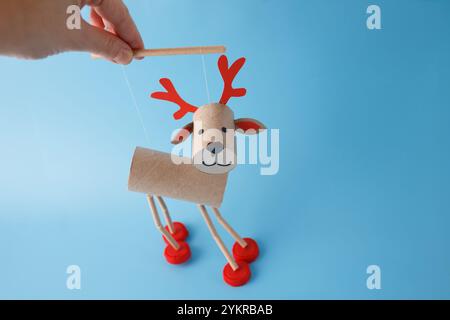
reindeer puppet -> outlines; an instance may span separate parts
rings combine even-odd
[[[152,98],[169,101],[179,105],[179,110],[173,114],[176,120],[183,118],[188,113],[193,113],[193,122],[186,125],[173,137],[172,144],[178,144],[184,141],[192,134],[192,160],[147,149],[137,148],[134,155],[130,173],[129,190],[146,193],[156,226],[162,234],[167,246],[163,254],[169,263],[176,264],[184,263],[190,258],[191,252],[186,240],[189,232],[181,222],[172,222],[166,205],[162,196],[190,201],[196,203],[214,239],[228,262],[223,270],[223,277],[226,283],[233,286],[243,285],[249,280],[251,275],[249,264],[257,258],[259,251],[257,243],[252,238],[241,238],[233,228],[224,220],[219,211],[226,185],[228,172],[236,166],[235,130],[248,134],[254,134],[266,128],[263,124],[253,119],[245,118],[235,120],[233,112],[227,105],[231,97],[243,97],[247,91],[243,88],[233,88],[232,83],[245,62],[245,58],[240,58],[229,67],[227,57],[223,55],[219,58],[218,66],[224,82],[224,88],[219,103],[213,103],[198,107],[191,105],[182,99],[169,79],[165,78],[159,81],[167,92],[156,92],[151,95]],[[229,232],[236,242],[233,247],[231,254],[218,234],[204,205],[210,205],[220,224]],[[164,229],[161,223],[155,203],[155,197],[162,209],[167,225]]]

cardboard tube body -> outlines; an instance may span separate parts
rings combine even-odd
[[[191,159],[183,158],[178,158],[180,164],[176,164],[172,159],[173,155],[153,150],[138,147],[135,151],[131,166],[128,185],[129,191],[139,192],[192,202],[198,204],[204,204],[219,208],[222,202],[227,180],[227,174],[208,174],[200,171],[190,164]]]

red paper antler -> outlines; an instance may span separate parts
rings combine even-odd
[[[246,88],[233,88],[232,85],[234,79],[244,64],[245,62],[245,58],[241,58],[236,61],[232,64],[230,68],[228,68],[228,60],[226,56],[222,55],[219,59],[218,66],[224,82],[224,89],[219,103],[226,105],[231,97],[243,97],[246,93]]]
[[[181,108],[176,112],[173,115],[176,120],[183,118],[186,114],[190,112],[194,113],[198,108],[188,103],[181,98],[175,88],[170,79],[164,78],[160,79],[161,84],[166,90],[166,92],[155,92],[151,94],[151,98],[172,102],[178,105]]]

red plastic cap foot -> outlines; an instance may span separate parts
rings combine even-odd
[[[239,268],[235,270],[233,270],[229,264],[226,265],[223,270],[223,278],[225,282],[231,286],[235,287],[244,285],[245,284],[250,280],[251,276],[251,272],[249,266],[246,262],[240,261],[242,262],[237,262],[239,266]]]
[[[187,261],[188,261],[191,256],[191,253],[189,245],[185,242],[178,242],[180,246],[178,250],[174,249],[171,245],[167,245],[167,246],[164,251],[164,255],[167,261],[171,264],[181,264]]]
[[[238,261],[243,261],[249,263],[255,261],[259,254],[259,249],[257,244],[256,241],[250,238],[244,238],[247,244],[248,245],[244,248],[237,242],[234,244],[232,250],[234,258]]]
[[[186,240],[189,234],[188,230],[187,229],[183,223],[179,222],[175,222],[173,223],[174,229],[174,233],[171,233],[171,234],[177,242],[184,241]],[[163,236],[163,240],[168,244],[168,243],[167,239]],[[170,234],[170,231],[167,225],[165,228]]]

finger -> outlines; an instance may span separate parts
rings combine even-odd
[[[103,29],[105,29],[105,25],[103,20],[99,14],[93,9],[95,8],[91,8],[90,15],[90,23],[94,26]]]
[[[103,29],[105,29],[105,25],[103,20],[97,13],[93,8],[91,8],[90,13],[90,24],[94,26]],[[97,54],[91,54],[92,58],[97,59],[97,58],[101,58],[101,56]]]
[[[115,33],[133,49],[144,49],[144,44],[142,38],[127,8],[122,0],[86,0],[86,4],[91,5],[95,11],[107,25],[106,26],[112,28]]]
[[[119,64],[129,64],[133,58],[133,51],[128,44],[116,36],[106,31],[84,22],[82,29],[83,30],[81,44],[82,42],[82,50],[91,52],[95,55],[100,56]]]

